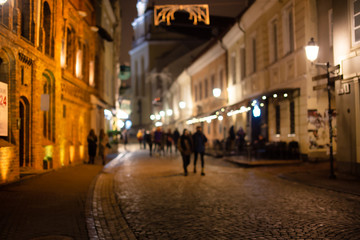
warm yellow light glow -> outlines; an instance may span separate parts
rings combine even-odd
[[[319,46],[317,46],[314,40],[314,38],[311,38],[311,39],[308,44],[305,48],[307,59],[313,62],[314,61],[316,60],[318,56]]]
[[[48,159],[53,157],[53,145],[47,145],[44,147],[45,151],[45,159]]]
[[[64,166],[65,158],[65,148],[63,144],[60,148],[60,152],[59,150],[60,156],[60,162],[61,166]]]
[[[76,76],[77,78],[81,78],[82,76],[82,51],[80,50],[78,50],[76,54]]]
[[[65,68],[66,66],[66,48],[65,41],[66,40],[62,39],[61,52],[61,58],[60,60],[61,68]]]
[[[82,160],[84,160],[84,146],[82,143],[79,147],[79,152],[81,161]]]
[[[7,156],[6,157],[3,162],[2,160],[1,169],[1,178],[3,182],[7,180],[9,176],[8,176],[11,159],[12,161],[14,157],[14,154],[12,150],[11,152],[11,148],[5,147],[3,148],[1,148],[1,153],[5,155],[3,156]]]
[[[94,76],[94,61],[90,61],[89,66],[89,85],[92,87],[96,86],[95,85]]]
[[[74,145],[70,145],[69,147],[70,161],[71,162],[75,161],[74,160],[75,154],[75,149]]]

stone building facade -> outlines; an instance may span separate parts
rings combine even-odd
[[[1,98],[7,97],[6,104],[3,100],[0,110],[0,173],[0,183],[12,181],[19,179],[21,171],[49,169],[80,163],[87,160],[87,145],[86,138],[90,128],[91,109],[90,95],[96,93],[102,83],[102,79],[95,79],[96,48],[98,32],[94,31],[95,21],[94,1],[86,0],[82,1],[74,0],[59,1],[55,0],[38,1],[30,0],[9,0],[0,7],[0,76]]]

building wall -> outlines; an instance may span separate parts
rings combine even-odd
[[[2,9],[2,20],[4,24],[0,26],[0,56],[3,60],[0,66],[1,81],[8,84],[9,99],[8,104],[9,115],[8,119],[9,131],[8,136],[0,136],[0,183],[14,181],[20,177],[20,168],[25,167],[38,170],[43,169],[58,168],[71,164],[77,164],[87,160],[87,146],[86,137],[90,129],[91,116],[90,93],[97,95],[95,86],[91,83],[89,75],[91,71],[90,63],[95,61],[95,40],[98,34],[90,30],[90,26],[94,25],[95,13],[90,1],[38,1],[30,2],[30,7],[23,6],[20,1],[9,0]],[[42,97],[44,100],[44,94],[49,94],[49,108],[42,108]],[[29,16],[28,21],[20,22],[20,14]],[[26,34],[26,28],[22,28],[21,24],[28,24],[30,30]],[[70,36],[75,37],[69,46]],[[72,35],[68,34],[68,29],[72,29]],[[87,16],[80,16],[85,12]]]
[[[227,99],[226,68],[226,52],[217,44],[208,52],[213,58],[204,57],[199,59],[190,67],[192,100],[194,104],[193,107],[193,116],[199,118],[213,115],[217,111],[219,115],[222,115],[221,109],[226,103]],[[207,122],[195,123],[191,128],[194,132],[197,125],[203,126],[203,131],[209,141],[209,145],[212,146],[215,139],[221,140],[223,137],[222,133],[224,122],[214,118],[211,122]],[[213,88],[219,88],[223,91],[219,99],[213,96]],[[220,84],[220,74],[222,78],[222,87]],[[214,86],[212,86],[212,78],[214,81]],[[207,82],[207,90],[206,87],[206,80]],[[201,94],[200,91],[200,84],[201,86]]]

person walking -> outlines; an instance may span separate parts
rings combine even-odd
[[[137,133],[137,138],[139,143],[140,149],[142,148],[143,140],[143,132],[140,128]]]
[[[170,153],[171,155],[172,153],[172,149],[173,137],[171,131],[171,129],[168,129],[168,131],[166,135],[166,144],[167,148],[166,149],[166,153],[168,153],[170,149]]]
[[[105,166],[106,149],[106,147],[110,147],[108,137],[105,133],[103,129],[100,130],[99,139],[99,155],[101,158],[103,166],[104,164]]]
[[[173,133],[173,140],[175,148],[175,152],[176,154],[178,150],[177,143],[180,136],[180,134],[177,128],[176,128],[174,132]]]
[[[187,176],[188,174],[187,168],[190,163],[190,159],[193,147],[192,140],[188,130],[186,129],[184,129],[182,135],[178,141],[177,146],[178,144],[178,148],[182,156],[184,173],[184,176]]]
[[[162,131],[160,127],[157,127],[154,133],[154,139],[155,147],[155,151],[160,152],[161,152],[161,147],[163,135]]]
[[[199,125],[196,129],[197,130],[195,134],[193,135],[194,153],[194,173],[196,173],[196,166],[198,155],[199,154],[200,154],[201,164],[201,175],[203,176],[205,175],[204,170],[204,163],[205,145],[206,141],[207,143],[207,139],[206,136],[202,133],[202,129]]]
[[[151,132],[147,130],[145,133],[145,137],[144,138],[148,145],[149,145],[149,149],[150,149],[149,151],[151,157],[152,155],[152,149],[154,138],[153,140],[154,136],[154,131]]]
[[[95,131],[92,129],[91,129],[87,137],[88,147],[88,151],[89,159],[88,164],[94,164],[95,156],[96,156],[97,144],[97,136],[95,135]]]

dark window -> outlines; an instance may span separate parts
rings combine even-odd
[[[277,61],[278,57],[278,48],[277,43],[278,45],[277,41],[278,43],[277,38],[277,24],[275,20],[273,23],[273,48],[274,54],[273,52],[274,56],[273,54],[274,59],[272,60]]]
[[[240,72],[241,76],[241,80],[244,80],[246,76],[246,64],[245,60],[246,62],[245,55],[246,57],[245,52],[245,48],[241,48],[240,51],[240,61],[241,67],[240,65],[241,74]]]
[[[290,104],[290,134],[294,134],[295,132],[295,106],[294,101],[291,101]]]
[[[208,98],[208,93],[209,89],[208,88],[208,81],[209,80],[205,79],[204,89],[205,87],[204,92],[205,90],[205,99]]]
[[[289,12],[289,40],[290,47],[289,45],[290,49],[289,48],[290,52],[293,52],[294,50],[294,37],[293,20],[293,13],[291,9]]]
[[[45,54],[50,55],[51,55],[51,13],[50,8],[47,2],[44,2],[43,7],[43,28],[45,43],[44,41]]]
[[[74,74],[75,66],[75,58],[76,54],[75,41],[75,32],[70,28],[68,28],[67,31],[67,39],[66,56],[66,60],[67,70],[72,73]]]
[[[202,84],[200,81],[199,88],[199,100],[202,100]]]
[[[21,66],[21,85],[24,85],[24,66]]]
[[[280,105],[276,105],[275,109],[276,113],[275,112],[276,117],[275,115],[276,119],[276,134],[280,134]]]
[[[21,0],[23,1],[19,2],[19,6],[21,14],[21,35],[25,38],[29,40],[30,40],[30,26],[31,21],[30,14],[31,13],[30,2],[29,0]]]
[[[252,53],[253,57],[252,55],[253,59],[252,58],[253,62],[253,72],[255,73],[257,69],[256,64],[257,61],[256,56],[257,52],[256,51],[256,38],[253,38],[252,41]]]
[[[220,70],[219,77],[219,82],[220,86],[219,86],[222,91],[223,87],[223,70]]]
[[[214,74],[212,75],[211,76],[211,83],[210,94],[210,96],[212,91],[215,87],[215,78]]]

